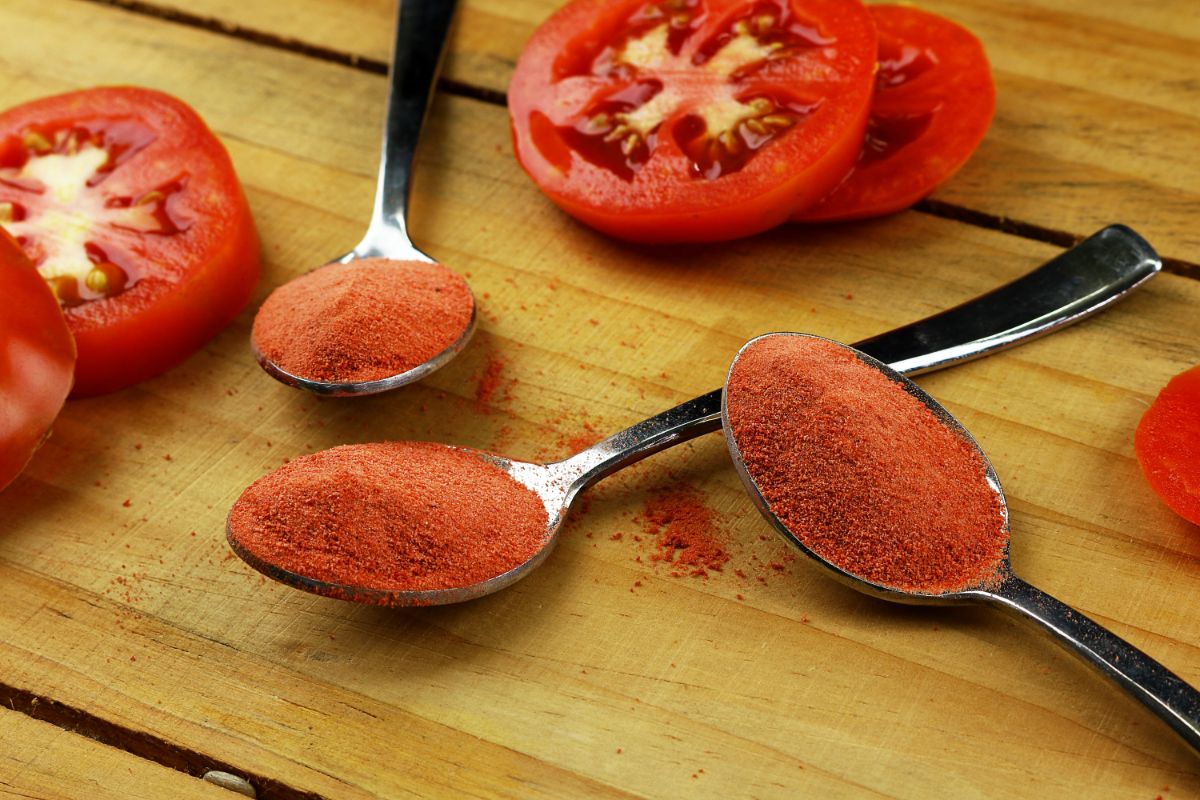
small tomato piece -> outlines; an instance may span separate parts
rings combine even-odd
[[[516,156],[538,187],[567,213],[612,236],[643,242],[717,241],[749,235],[771,228],[827,194],[853,164],[861,145],[873,84],[877,41],[871,17],[857,0],[574,0],[551,16],[531,37],[518,61],[509,90],[509,106]]]
[[[796,214],[794,220],[806,222],[835,221],[866,218],[896,212],[913,205],[953,175],[966,162],[982,140],[995,111],[995,89],[987,57],[979,40],[963,27],[931,13],[908,6],[869,6],[879,37],[879,72],[866,131],[858,161],[844,181],[821,202]]]
[[[0,294],[4,309],[0,316],[0,490],[8,485],[21,471],[44,439],[70,391],[75,360],[75,346],[58,304],[49,288],[12,238],[0,229]]]
[[[1170,379],[1143,415],[1135,432],[1135,448],[1138,461],[1150,486],[1171,509],[1190,522],[1200,525],[1200,365]]]
[[[194,111],[178,99],[154,90],[131,87],[100,87],[39,99],[0,113],[0,225],[13,235],[56,295],[78,346],[75,396],[109,392],[152,377],[179,363],[227,325],[246,304],[259,277],[258,239],[248,207],[225,149]]]

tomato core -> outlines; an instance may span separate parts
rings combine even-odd
[[[596,97],[573,124],[558,127],[559,136],[582,157],[629,182],[655,149],[660,128],[677,109],[688,105],[688,111],[674,126],[673,137],[690,160],[688,173],[693,179],[713,180],[743,168],[757,151],[811,112],[816,105],[778,96],[750,93],[738,83],[769,66],[771,61],[792,57],[803,49],[827,46],[834,42],[794,15],[786,3],[760,2],[751,6],[697,46],[690,56],[682,52],[684,42],[696,32],[704,14],[696,0],[672,0],[644,6],[629,17],[620,35],[591,59],[560,67],[560,80],[583,74],[613,82],[619,89]],[[645,78],[626,83],[646,71],[675,76],[687,74],[686,86],[666,88],[662,79]]]
[[[97,130],[84,126],[30,127],[4,149],[0,164],[0,181],[29,198],[25,203],[13,201],[0,206],[0,218],[46,280],[61,306],[68,308],[121,294],[141,280],[137,257],[112,241],[106,233],[115,229],[169,237],[186,229],[190,223],[174,214],[171,201],[187,182],[186,174],[134,196],[105,192],[105,180],[113,170],[155,140],[153,133],[130,122]]]
[[[851,166],[861,144],[875,72],[876,39],[869,13],[854,0],[573,0],[536,31],[521,56],[508,94],[517,158],[541,189],[567,212],[605,232],[638,241],[714,241],[748,235],[771,227],[828,192]]]

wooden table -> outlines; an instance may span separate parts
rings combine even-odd
[[[0,7],[0,107],[91,84],[132,83],[164,89],[193,104],[225,142],[247,189],[262,237],[267,273],[252,307],[202,351],[163,377],[106,397],[68,403],[48,444],[0,500],[0,795],[43,798],[217,798],[234,796],[195,777],[214,767],[246,777],[263,798],[470,797],[998,797],[1179,798],[1200,796],[1200,760],[1163,725],[1044,638],[988,609],[899,608],[857,594],[789,555],[744,496],[719,436],[707,436],[611,478],[589,494],[547,564],[507,591],[463,606],[391,611],[318,598],[266,581],[228,552],[223,519],[241,489],[285,458],[346,442],[416,438],[462,443],[525,458],[550,458],[718,385],[737,346],[764,330],[807,330],[852,342],[952,305],[1022,273],[1109,221],[1129,223],[1161,250],[1169,273],[1098,318],[1025,347],[921,379],[982,441],[1010,495],[1016,569],[1200,685],[1200,530],[1171,514],[1147,488],[1132,454],[1132,429],[1167,378],[1200,361],[1200,21],[1190,0],[1111,4],[1089,0],[931,0],[928,6],[974,29],[992,57],[999,97],[995,123],[972,162],[920,209],[864,224],[784,229],[724,246],[659,250],[625,246],[574,224],[541,196],[512,159],[503,92],[520,46],[557,0],[464,0],[419,160],[411,230],[429,252],[468,275],[482,305],[482,326],[467,353],[424,383],[380,398],[323,402],[276,384],[255,367],[246,344],[253,310],[270,289],[355,243],[370,210],[393,12],[391,0],[6,0]],[[673,492],[699,498],[731,559],[706,577],[673,576],[644,533],[643,509]],[[480,394],[490,364],[501,388]]]

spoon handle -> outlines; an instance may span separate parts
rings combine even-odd
[[[399,0],[389,86],[389,91],[373,215],[367,234],[350,255],[359,258],[378,256],[400,259],[432,260],[415,248],[407,232],[406,218],[413,163],[422,127],[432,96],[446,41],[457,4],[457,0]]]
[[[1093,666],[1161,718],[1194,749],[1200,751],[1200,692],[1148,655],[1079,612],[1011,574],[995,590],[982,593],[987,599],[1020,616],[1033,621],[1050,633],[1057,642]]]
[[[1161,262],[1150,245],[1128,227],[1113,224],[1017,280],[956,307],[861,342],[855,346],[904,374],[916,374],[950,366],[1017,345],[1082,319],[1120,299],[1160,270]],[[722,389],[717,389],[659,414],[599,442],[558,464],[577,491],[613,472],[661,450],[720,428]]]
[[[861,342],[855,346],[909,377],[976,358],[1057,330],[1095,312],[1116,301],[1161,270],[1161,261],[1151,246],[1129,227],[1111,224],[1025,276],[966,303],[907,326]]]

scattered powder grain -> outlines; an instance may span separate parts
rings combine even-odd
[[[707,576],[709,570],[719,571],[729,559],[729,554],[719,540],[712,509],[705,503],[703,495],[690,487],[681,486],[652,495],[647,501],[637,519],[645,535],[653,539],[654,549],[650,560],[670,565],[672,576]]]

